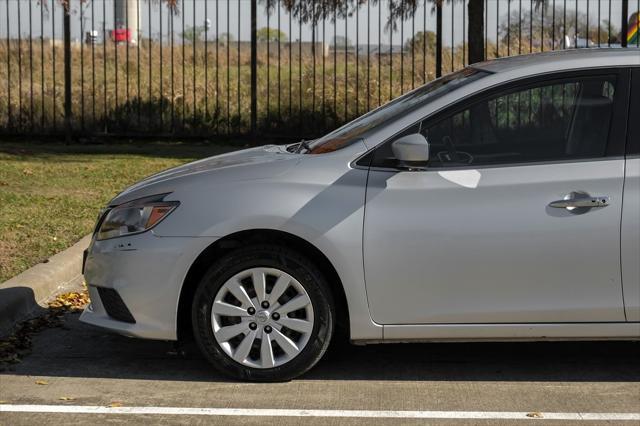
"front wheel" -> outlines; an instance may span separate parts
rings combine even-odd
[[[288,249],[278,246],[265,245],[239,249],[218,260],[203,277],[194,296],[192,311],[194,334],[199,347],[207,359],[220,371],[235,378],[256,381],[281,381],[291,379],[304,373],[319,361],[329,345],[333,331],[334,312],[332,298],[324,277],[311,262],[304,257]]]

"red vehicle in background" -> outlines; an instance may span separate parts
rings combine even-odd
[[[132,31],[129,29],[123,28],[119,28],[121,29],[115,29],[110,32],[111,40],[117,43],[122,43],[131,42],[133,41],[132,36]]]

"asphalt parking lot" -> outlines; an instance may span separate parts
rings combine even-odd
[[[629,423],[636,423],[640,412],[640,343],[629,342],[392,344],[364,346],[335,344],[318,366],[301,378],[287,383],[252,384],[229,381],[217,373],[195,352],[177,353],[170,343],[132,339],[107,333],[78,322],[78,314],[68,314],[64,327],[47,329],[34,336],[33,352],[0,375],[0,424],[39,424],[45,422],[73,424],[130,422],[156,424],[262,424],[276,422],[280,424],[423,424],[427,423],[484,424],[512,423],[523,413],[530,414],[521,421],[567,424],[587,413],[596,414],[594,423],[620,423],[612,413],[635,413]],[[20,406],[32,407],[34,412],[16,412]],[[161,411],[167,407],[177,407],[170,414]],[[196,412],[192,408],[203,408],[211,411]],[[89,405],[95,412],[83,413]],[[377,420],[367,416],[385,415]]]

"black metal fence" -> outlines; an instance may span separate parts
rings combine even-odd
[[[424,83],[480,59],[551,50],[605,46],[640,46],[638,34],[638,0],[0,0],[0,134],[10,135],[125,136],[172,136],[205,138],[227,136],[310,137],[321,134]]]

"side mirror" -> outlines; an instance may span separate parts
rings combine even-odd
[[[426,138],[421,133],[414,133],[401,137],[392,143],[392,151],[396,159],[410,167],[418,167],[425,166],[429,159],[429,144]]]

